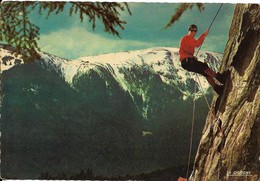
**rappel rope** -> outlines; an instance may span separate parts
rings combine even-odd
[[[196,99],[196,84],[195,82],[194,89],[194,97],[193,101],[194,101],[193,105],[192,122],[190,141],[190,146],[189,150],[188,163],[187,167],[186,178],[188,179],[190,163],[191,159],[192,146],[193,142],[194,125],[195,119],[195,113],[196,103],[195,105]],[[197,80],[198,78],[199,85],[202,91],[204,98],[211,113],[212,113],[212,111],[208,101],[205,94],[201,83],[198,75],[196,74],[198,73],[195,73]],[[209,31],[215,20],[217,16],[220,11],[221,7],[222,7],[223,3],[222,3],[219,8],[214,17],[208,29],[208,31]],[[198,54],[200,50],[202,45],[201,45],[196,53],[195,57],[197,57]],[[194,162],[193,169],[195,168],[195,164]]]
[[[196,100],[195,102],[196,97],[195,92],[196,94],[196,84],[194,84],[194,91],[193,106],[192,121],[191,135],[190,140],[189,154],[188,163],[186,175],[186,178],[188,178],[189,172],[190,162],[191,158],[191,154],[193,142],[193,136],[194,128],[195,112]]]
[[[219,8],[212,21],[208,29],[209,31],[214,22],[217,16],[220,11],[221,7],[222,9],[223,4],[224,3],[222,3]],[[196,58],[198,54],[202,46],[203,45],[201,45],[198,50],[195,56]]]

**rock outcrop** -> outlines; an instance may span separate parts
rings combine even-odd
[[[211,106],[217,111],[216,116],[210,111],[208,115],[196,157],[193,171],[190,180],[201,181],[250,180],[257,181],[260,177],[260,95],[259,85],[260,79],[260,4],[238,4],[235,9],[234,15],[229,34],[229,39],[226,46],[220,72],[229,72],[225,86],[224,94],[218,98],[216,95]]]

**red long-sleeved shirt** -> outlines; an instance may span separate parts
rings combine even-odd
[[[193,55],[195,51],[195,47],[199,47],[203,42],[205,38],[205,36],[203,33],[197,40],[192,37],[193,36],[186,35],[181,39],[179,52],[180,56],[180,61],[181,61],[185,58],[189,57],[193,57]]]

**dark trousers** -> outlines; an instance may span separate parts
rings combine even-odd
[[[181,66],[186,70],[193,72],[198,73],[206,77],[208,77],[208,76],[204,71],[208,68],[209,68],[207,64],[208,63],[204,63],[199,61],[195,58],[189,57],[190,58],[186,58],[181,61]]]

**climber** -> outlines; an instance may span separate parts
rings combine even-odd
[[[215,82],[214,78],[218,80],[221,84],[225,84],[225,76],[222,74],[214,72],[207,64],[202,62],[198,61],[196,57],[194,56],[195,48],[201,46],[205,38],[208,34],[208,30],[203,33],[197,40],[194,38],[198,29],[197,29],[197,25],[193,24],[188,28],[188,34],[181,38],[180,47],[179,51],[181,64],[182,68],[189,71],[201,74],[201,75],[205,76],[210,85],[211,85],[217,94],[221,95],[223,91],[224,87],[223,85],[219,85]]]

